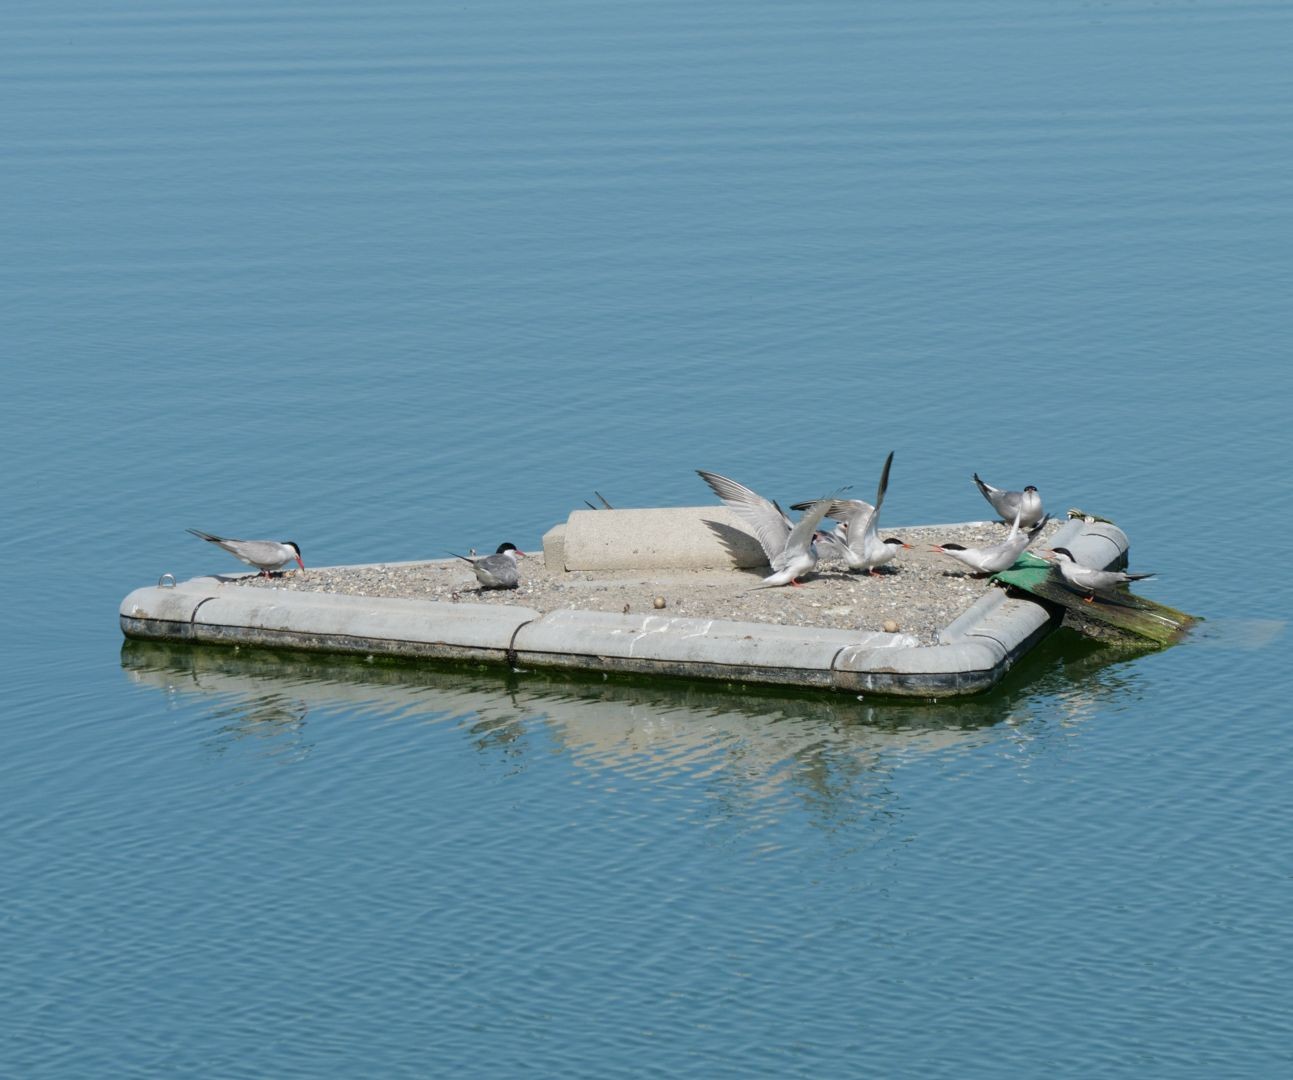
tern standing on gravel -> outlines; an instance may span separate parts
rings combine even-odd
[[[269,577],[271,571],[277,570],[294,561],[305,571],[299,547],[294,541],[244,540],[225,538],[193,529],[187,529],[190,534],[216,545],[227,551],[244,563],[256,567],[262,576]]]
[[[975,473],[973,479],[982,494],[997,512],[1005,523],[1012,521],[1018,512],[1020,528],[1029,529],[1044,519],[1043,503],[1036,487],[1028,484],[1022,491],[1013,491],[1000,489],[986,483]]]

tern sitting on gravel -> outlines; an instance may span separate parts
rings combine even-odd
[[[813,502],[798,522],[792,522],[778,504],[763,497],[741,484],[719,474],[697,469],[700,476],[723,502],[752,528],[774,572],[763,580],[759,588],[785,585],[800,586],[799,578],[813,570],[818,563],[818,552],[814,541],[823,536],[815,530],[836,498],[832,496]]]
[[[495,554],[483,557],[473,558],[452,553],[455,557],[471,563],[481,589],[513,589],[519,586],[519,577],[517,560],[526,554],[511,543],[503,543],[498,548]]]
[[[841,524],[835,531],[822,533],[820,539],[824,551],[828,550],[845,561],[851,570],[864,570],[876,576],[878,567],[892,560],[900,549],[909,549],[910,545],[897,538],[880,539],[878,532],[878,515],[886,493],[894,453],[890,452],[883,466],[874,506],[860,499],[833,500],[825,515]],[[792,504],[791,509],[799,511],[808,510],[810,503]]]
[[[1133,574],[1122,571],[1113,571],[1087,567],[1077,562],[1071,551],[1064,547],[1041,550],[1037,554],[1057,567],[1066,583],[1078,590],[1087,594],[1085,600],[1090,604],[1097,593],[1112,593],[1132,581],[1154,577],[1155,573],[1141,573]]]
[[[1005,539],[997,544],[984,547],[967,548],[960,544],[950,543],[932,546],[932,551],[954,558],[981,574],[998,573],[1011,567],[1022,552],[1040,535],[1049,518],[1044,518],[1026,533],[1020,530],[1020,510],[1017,508],[1011,528]]]
[[[304,572],[299,546],[294,541],[244,540],[224,538],[194,529],[186,529],[192,535],[218,546],[232,554],[244,563],[256,567],[260,572],[260,576],[271,577],[271,571],[278,570],[294,560]]]
[[[1010,491],[994,487],[986,483],[975,473],[973,479],[982,494],[1000,516],[1003,522],[1010,522],[1018,511],[1020,528],[1029,529],[1044,519],[1043,504],[1036,487],[1028,484],[1022,491]]]

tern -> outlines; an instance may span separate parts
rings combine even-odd
[[[503,543],[498,548],[495,554],[483,557],[473,558],[452,553],[455,557],[471,563],[481,589],[513,589],[518,587],[519,579],[517,560],[526,555],[512,543]]]
[[[244,563],[256,567],[260,572],[260,576],[270,576],[270,572],[294,561],[305,571],[299,547],[294,541],[244,540],[225,538],[194,529],[186,529],[189,533],[203,540],[214,544],[229,552]]]
[[[798,522],[792,522],[778,504],[763,497],[741,484],[719,474],[697,469],[701,477],[721,500],[750,526],[764,551],[774,573],[763,579],[760,588],[785,585],[800,586],[799,578],[813,570],[818,563],[818,553],[814,541],[823,536],[815,530],[834,501],[834,495],[812,503]]]
[[[1000,516],[1003,522],[1010,522],[1019,511],[1019,526],[1027,530],[1043,520],[1044,514],[1042,500],[1035,486],[1029,485],[1021,491],[1010,491],[990,486],[974,472],[973,479],[982,494]]]
[[[822,533],[822,539],[836,555],[844,559],[851,570],[864,570],[876,576],[878,567],[892,560],[900,550],[911,546],[900,539],[892,537],[881,540],[877,531],[879,511],[886,494],[894,453],[890,452],[883,467],[874,505],[858,499],[833,500],[825,515],[841,524],[834,532]],[[792,504],[791,509],[801,511],[808,509],[809,503]]]
[[[1087,567],[1077,562],[1071,551],[1064,546],[1037,552],[1041,557],[1050,561],[1057,567],[1066,583],[1087,594],[1085,598],[1088,603],[1094,602],[1095,593],[1110,592],[1132,581],[1154,577],[1155,573],[1131,573]]]
[[[1044,518],[1026,532],[1020,530],[1020,509],[1016,509],[1011,529],[1004,540],[996,544],[984,547],[967,548],[960,544],[950,543],[933,546],[931,550],[954,558],[980,573],[991,574],[1008,569],[1033,540],[1039,536],[1049,519]]]

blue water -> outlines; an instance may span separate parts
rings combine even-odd
[[[7,4],[0,14],[0,293],[5,589],[0,816],[0,1074],[18,1077],[1274,1077],[1293,1066],[1293,880],[1288,577],[1279,546],[1290,525],[1290,296],[1293,290],[1293,9],[1280,3],[880,2],[547,2],[187,5],[72,1]],[[1113,518],[1129,532],[1144,594],[1209,619],[1194,640],[1166,652],[1123,656],[1057,634],[989,696],[934,706],[736,693],[726,688],[403,668],[261,654],[122,646],[115,607],[132,587],[228,567],[183,529],[296,538],[309,565],[431,557],[460,546],[531,545],[596,489],[622,507],[709,503],[694,468],[718,469],[784,500],[873,481],[887,451],[897,452],[885,519],[898,525],[981,516],[970,472]]]

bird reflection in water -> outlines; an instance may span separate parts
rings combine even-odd
[[[231,701],[213,711],[212,717],[219,724],[209,739],[208,746],[217,753],[226,753],[238,745],[254,740],[258,752],[268,756],[284,758],[286,763],[301,760],[310,753],[311,747],[305,736],[306,718],[309,710],[306,701],[279,693],[270,693],[237,701]]]
[[[312,748],[306,737],[306,723],[310,705],[302,695],[285,692],[282,682],[268,676],[292,674],[283,664],[243,663],[239,650],[164,646],[128,641],[122,650],[122,665],[133,683],[163,691],[173,707],[181,696],[196,694],[217,699],[218,703],[208,717],[216,725],[203,742],[212,753],[225,754],[239,747],[289,763],[305,758]]]
[[[533,742],[523,717],[519,715],[488,716],[483,714],[474,718],[464,727],[472,736],[477,749],[483,753],[491,754],[510,763],[512,773],[521,772],[534,751]]]

